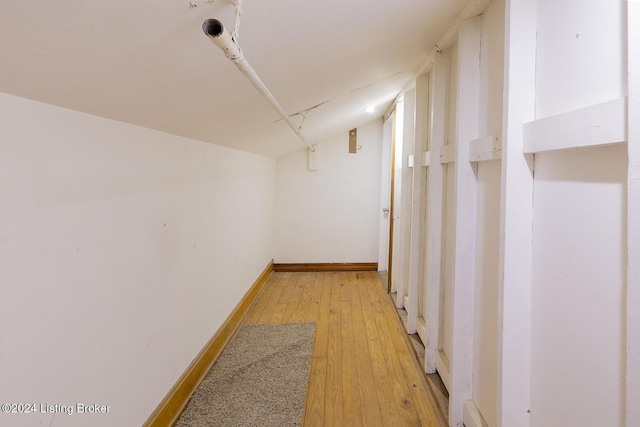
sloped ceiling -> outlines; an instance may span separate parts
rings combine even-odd
[[[305,147],[275,111],[202,31],[202,22],[208,18],[218,18],[229,29],[233,29],[235,8],[226,0],[3,0],[0,7],[0,91],[170,133],[274,157]],[[304,112],[291,118],[302,125],[302,132],[312,144],[381,116],[466,2],[462,0],[245,0],[238,41],[249,63],[289,114]],[[373,115],[364,111],[368,105],[376,106]]]

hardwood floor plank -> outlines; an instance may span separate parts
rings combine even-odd
[[[286,323],[294,322],[298,308],[301,303],[302,298],[306,282],[304,274],[296,275],[295,283],[292,288],[285,302],[286,306],[281,322]]]
[[[363,425],[370,426],[383,426],[380,407],[385,403],[379,401],[377,393],[373,392],[376,388],[375,378],[372,365],[371,354],[368,343],[367,334],[364,318],[363,308],[361,303],[359,289],[361,285],[355,273],[347,273],[347,289],[349,297],[348,303],[351,305],[351,314],[352,318],[351,323],[353,330],[355,350],[355,362],[357,371],[358,383],[360,398],[360,404],[362,408],[362,417]]]
[[[313,321],[310,315],[310,311],[312,302],[313,289],[315,285],[315,275],[308,273],[302,273],[297,286],[301,286],[302,289],[298,305],[291,321],[294,322],[306,322]]]
[[[289,273],[290,275],[285,282],[283,291],[274,310],[271,318],[268,323],[286,323],[288,322],[284,319],[292,299],[295,299],[296,285],[299,276],[293,273]],[[296,303],[298,301],[296,298]]]
[[[363,425],[361,398],[359,384],[362,381],[358,374],[356,355],[355,340],[353,324],[353,317],[351,303],[351,296],[349,290],[352,285],[349,282],[347,274],[341,272],[340,277],[340,298],[342,342],[342,369],[343,391],[343,405],[344,425],[349,426]]]
[[[325,420],[324,416],[325,410],[326,380],[327,372],[327,356],[312,357],[310,367],[310,378],[303,416],[303,425],[308,427],[325,426]]]
[[[259,298],[267,300],[265,304],[262,312],[255,323],[268,323],[272,317],[280,297],[285,287],[287,275],[288,273],[274,273],[265,287],[265,291]]]
[[[311,287],[310,296],[310,304],[306,313],[305,321],[315,321],[319,316],[321,306],[322,294],[323,290],[327,286],[323,286],[326,274],[325,272],[320,272],[313,275],[313,283]]]
[[[331,272],[329,275],[331,290],[331,294],[329,314],[329,336],[327,348],[327,371],[326,384],[325,407],[325,421],[326,425],[335,426],[339,426],[343,425],[343,404],[342,381],[342,348],[341,344],[342,336],[341,326],[340,293],[340,278],[339,273]]]
[[[316,322],[316,335],[310,369],[309,389],[305,406],[303,420],[303,425],[312,427],[325,425],[325,408],[327,380],[327,352],[329,336],[329,317],[331,306],[331,287],[325,285],[325,273],[320,273],[315,276],[314,287],[314,294],[318,294],[318,304],[313,316],[308,319]]]
[[[326,357],[327,355],[329,336],[329,321],[331,306],[331,288],[329,279],[324,275],[326,281],[321,283],[317,283],[321,290],[321,294],[319,308],[317,317],[314,319],[316,322],[316,340],[314,345],[313,356],[316,357]],[[321,274],[325,275],[328,273],[323,273]]]

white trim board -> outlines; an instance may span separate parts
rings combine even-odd
[[[424,152],[422,157],[422,161],[421,165],[424,166],[430,166],[431,164],[431,152],[429,151],[425,152]]]
[[[398,268],[397,297],[396,304],[397,308],[404,308],[404,297],[408,290],[410,246],[409,248],[411,232],[410,224],[412,176],[413,172],[408,166],[409,157],[413,155],[414,143],[414,121],[416,94],[414,89],[406,93],[404,97],[403,130],[402,141],[396,141],[396,144],[402,144],[402,157],[403,167],[401,173],[401,186],[399,220],[399,226],[397,227],[399,234],[398,266],[393,268]],[[396,232],[394,228],[394,236]]]
[[[593,105],[553,116],[532,121],[524,124],[524,153],[535,153],[554,150],[604,145],[625,142],[627,138],[627,98],[623,97],[612,101]]]
[[[437,371],[441,378],[443,383],[450,393],[450,363],[449,359],[443,350],[438,350],[436,358],[436,367]]]
[[[449,144],[440,147],[439,153],[440,163],[443,164],[451,163],[456,161],[457,144]]]
[[[431,152],[429,151],[427,152],[423,152],[421,158],[421,166],[430,166],[431,164]],[[413,168],[415,163],[415,159],[414,155],[409,155],[408,162],[408,166],[409,168]]]
[[[496,427],[530,427],[531,386],[531,314],[533,194],[533,155],[523,155],[523,124],[535,120],[535,88],[537,17],[537,2],[522,0],[506,0],[504,78],[503,89],[504,95],[502,137],[503,142],[501,184],[500,254],[498,293],[498,348],[496,401],[498,402]]]
[[[464,409],[463,422],[465,427],[489,427],[473,400],[466,400],[464,403]]]
[[[426,269],[427,273],[427,281],[426,294],[427,304],[426,308],[427,338],[425,342],[425,367],[427,373],[432,374],[436,372],[436,364],[440,335],[440,306],[442,287],[441,281],[442,239],[443,220],[442,215],[443,189],[443,167],[438,160],[438,154],[446,139],[447,92],[449,71],[449,59],[439,53],[435,60],[435,64],[430,76],[431,93],[430,100],[431,124],[431,151],[434,160],[428,170],[429,202],[427,206],[427,252],[428,256]]]
[[[464,402],[472,397],[474,317],[475,268],[477,184],[476,175],[477,165],[469,162],[469,142],[478,137],[480,88],[479,83],[482,17],[478,16],[463,22],[460,27],[458,42],[457,113],[456,128],[457,141],[455,177],[455,228],[453,266],[453,283],[451,349],[451,387],[449,395],[449,420],[452,426],[462,425]]]
[[[502,140],[500,135],[488,135],[471,141],[469,145],[469,162],[476,162],[502,159]]]
[[[640,354],[640,173],[640,16],[640,0],[629,0],[627,4],[628,54],[628,166],[627,191],[627,273],[626,308],[626,393],[625,422],[627,427],[640,426],[640,420]]]
[[[419,282],[421,282],[421,262],[424,257],[424,232],[426,219],[423,214],[426,179],[423,168],[418,163],[422,163],[423,153],[427,149],[429,125],[428,121],[429,81],[429,74],[420,74],[416,80],[415,99],[413,151],[414,155],[414,163],[411,193],[411,228],[409,260],[408,301],[404,303],[407,314],[407,332],[411,334],[416,333],[417,321],[419,306]]]

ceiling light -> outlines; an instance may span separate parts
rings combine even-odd
[[[375,106],[371,105],[372,106],[368,106],[365,110],[366,113],[369,114],[373,114],[375,111]]]

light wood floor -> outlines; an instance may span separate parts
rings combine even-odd
[[[304,322],[317,322],[316,338],[310,368],[310,379],[304,413],[303,426],[446,426],[436,408],[420,367],[393,306],[376,272],[344,272],[288,273],[273,273],[245,320],[246,324],[258,324]]]

